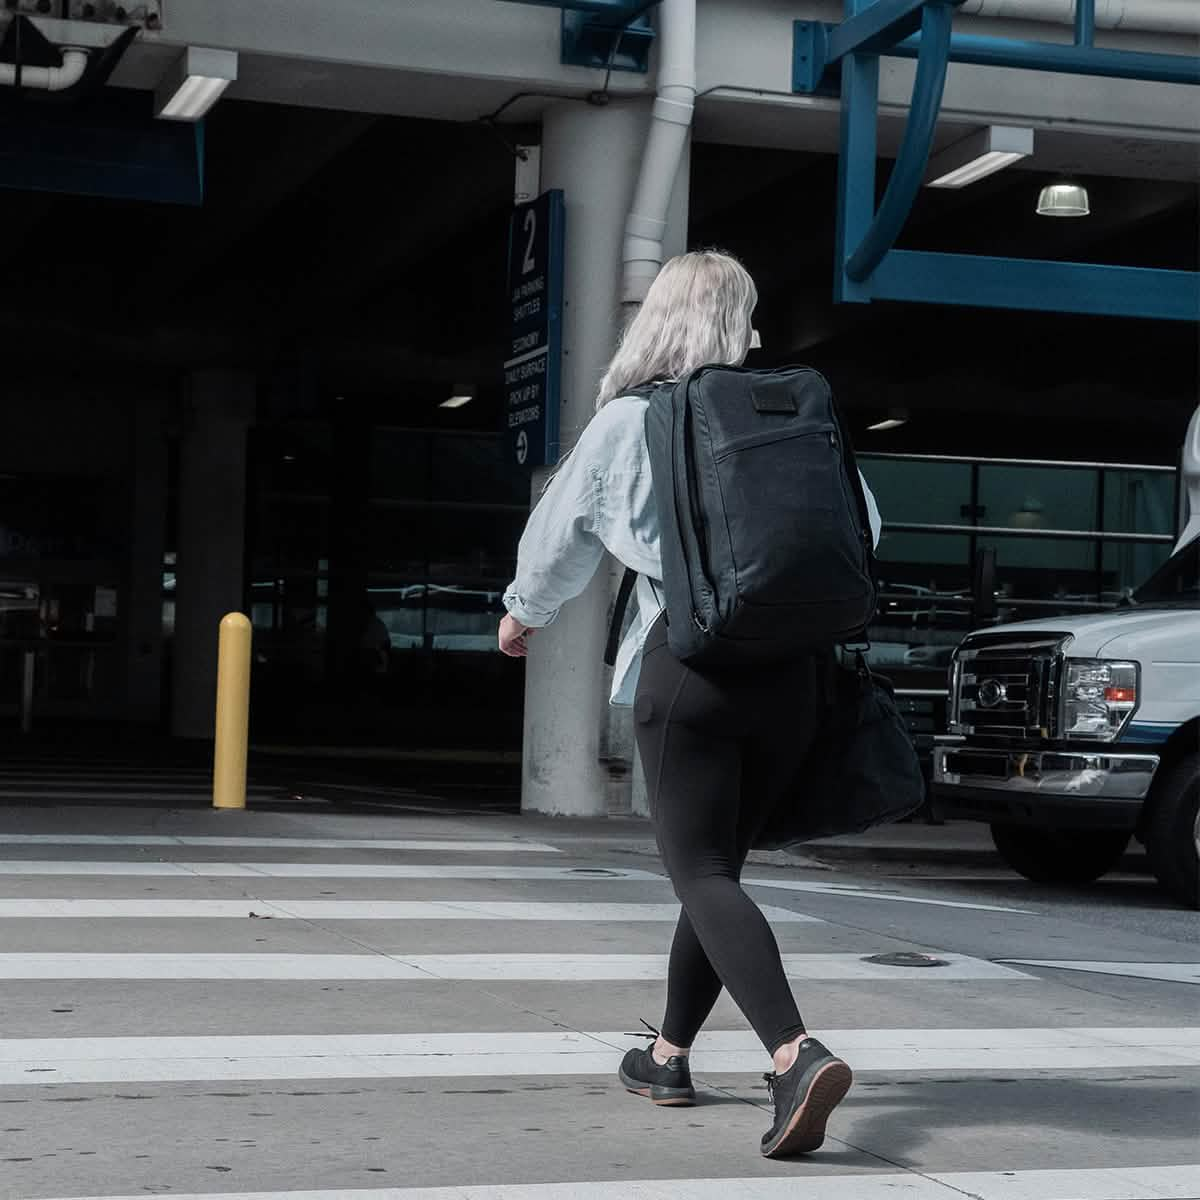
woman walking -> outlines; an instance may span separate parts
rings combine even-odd
[[[653,1045],[627,1053],[618,1074],[626,1089],[668,1106],[694,1102],[688,1058],[692,1043],[724,986],[761,1039],[776,1068],[766,1077],[776,1116],[760,1147],[768,1158],[814,1150],[822,1143],[828,1116],[852,1084],[851,1068],[808,1034],[785,975],[774,934],[761,911],[739,884],[747,854],[778,804],[792,800],[800,789],[799,766],[819,734],[829,655],[816,654],[769,666],[692,669],[676,659],[667,645],[658,524],[645,436],[646,385],[678,380],[704,364],[740,365],[752,344],[756,289],[748,273],[732,257],[712,251],[681,255],[665,264],[624,336],[600,386],[596,414],[558,470],[532,513],[520,543],[516,578],[506,594],[499,648],[511,656],[525,656],[529,633],[552,622],[563,603],[583,592],[607,552],[638,573],[637,611],[617,655],[611,702],[632,705],[659,852],[682,908],[670,950],[665,1016]],[[873,536],[878,539],[879,512],[866,491]]]

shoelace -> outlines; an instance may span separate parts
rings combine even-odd
[[[661,1036],[660,1031],[656,1029],[643,1019],[639,1019],[649,1032],[633,1031],[624,1034],[624,1036],[649,1038],[656,1040]]]
[[[767,1086],[768,1099],[773,1105],[775,1098],[775,1091],[778,1077],[776,1072],[770,1072],[762,1074]]]

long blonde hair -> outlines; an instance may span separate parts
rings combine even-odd
[[[757,290],[749,273],[734,257],[720,251],[706,250],[680,255],[666,262],[653,282],[642,305],[625,330],[600,385],[596,410],[633,386],[654,381],[676,380],[705,364],[741,364],[751,345],[751,317],[757,302]]]

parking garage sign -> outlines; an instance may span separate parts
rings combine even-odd
[[[565,205],[562,190],[549,190],[533,201],[515,206],[510,223],[508,273],[510,316],[508,353],[504,362],[506,443],[515,462],[529,468],[555,463],[558,458]]]

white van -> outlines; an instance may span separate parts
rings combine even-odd
[[[933,769],[934,795],[946,817],[989,821],[997,849],[1008,864],[1028,878],[1044,882],[1090,882],[1116,865],[1133,836],[1143,843],[1158,882],[1179,902],[1200,908],[1200,408],[1189,425],[1183,465],[1190,517],[1170,559],[1119,609],[1107,613],[1001,625],[970,634],[955,651],[950,668],[949,735],[936,740]]]

